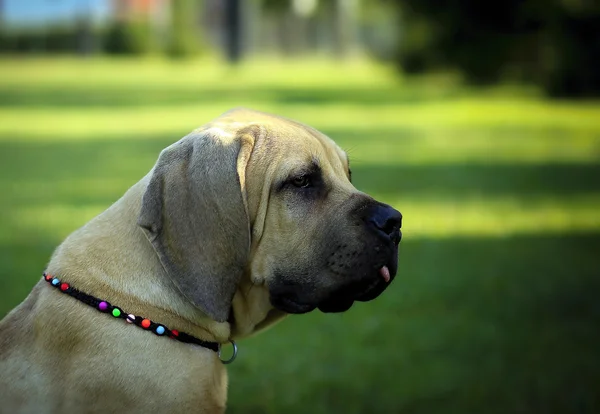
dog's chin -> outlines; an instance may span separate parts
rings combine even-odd
[[[387,283],[381,279],[375,279],[370,283],[354,293],[355,294],[350,295],[346,292],[332,295],[330,298],[318,305],[318,309],[325,313],[335,313],[344,312],[351,308],[355,301],[365,302],[373,300],[379,296],[386,290],[388,283]]]
[[[344,312],[350,309],[354,303],[354,299],[342,298],[336,298],[325,301],[318,305],[319,310],[324,313],[337,313]]]
[[[270,297],[271,305],[278,310],[290,314],[303,314],[318,309],[322,312],[327,313],[337,313],[344,312],[350,309],[355,301],[363,302],[367,302],[375,299],[381,295],[395,278],[397,270],[397,255],[385,265],[374,266],[375,271],[370,277],[341,286],[330,292],[324,299],[316,300],[313,294],[309,294],[292,290],[286,284],[282,284],[283,289],[275,283],[270,292]],[[383,277],[383,268],[387,269],[387,278]]]
[[[301,314],[310,312],[317,308],[324,313],[337,313],[344,312],[350,309],[355,301],[365,302],[373,300],[382,294],[386,289],[389,284],[380,279],[376,279],[362,289],[351,294],[346,291],[335,293],[325,300],[317,304],[305,303],[285,295],[279,296],[271,296],[271,304],[278,310],[291,314]]]
[[[356,296],[354,300],[362,302],[367,302],[375,299],[381,295],[387,288],[390,282],[386,282],[380,279],[378,279],[365,290]]]
[[[316,309],[316,305],[312,304],[302,303],[285,296],[271,296],[271,305],[276,309],[283,312],[290,314],[302,314],[310,312]]]

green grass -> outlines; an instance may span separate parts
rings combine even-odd
[[[463,88],[450,76],[398,78],[391,69],[360,61],[339,65],[320,60],[289,62],[250,62],[235,70],[213,62],[174,64],[159,61],[32,59],[0,61],[0,317],[22,300],[36,282],[52,251],[69,233],[109,206],[150,169],[162,148],[231,107],[246,106],[295,118],[325,131],[350,153],[357,187],[400,209],[405,217],[399,276],[389,290],[374,302],[356,305],[344,315],[297,315],[262,334],[241,342],[239,358],[230,368],[229,413],[591,413],[599,411],[600,357],[598,334],[600,322],[600,102],[547,102],[531,90],[507,86],[481,90]]]

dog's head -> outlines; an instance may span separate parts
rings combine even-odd
[[[287,313],[305,313],[317,308],[325,312],[344,312],[356,301],[369,301],[380,295],[394,278],[397,271],[398,247],[401,237],[401,213],[357,190],[352,184],[348,156],[330,138],[310,127],[281,117],[248,110],[233,110],[164,150],[153,170],[144,196],[139,220],[171,278],[186,297],[218,322],[228,318],[233,296],[243,276],[248,276],[253,285],[264,287],[274,308]]]

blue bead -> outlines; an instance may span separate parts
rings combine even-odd
[[[163,335],[165,333],[165,329],[164,327],[159,325],[156,329],[156,333],[159,335]]]
[[[54,278],[51,283],[53,283],[51,284],[55,286],[59,285],[60,281],[58,280],[60,279]]]

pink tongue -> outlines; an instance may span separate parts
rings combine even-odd
[[[389,270],[387,266],[383,266],[380,270],[380,273],[384,279],[386,283],[390,281],[390,275]]]

